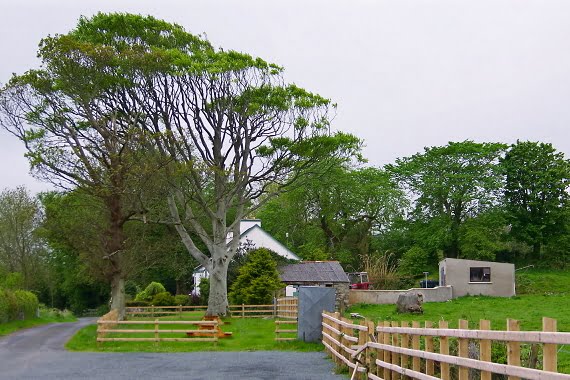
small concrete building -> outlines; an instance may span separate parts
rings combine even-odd
[[[510,297],[515,295],[515,269],[514,264],[472,260],[446,258],[439,263],[439,286],[452,286],[452,297],[455,298],[467,295],[481,295],[499,297]]]
[[[279,268],[280,276],[281,281],[288,285],[288,288],[292,286],[314,286],[331,287],[335,288],[336,294],[335,309],[342,312],[348,306],[349,286],[349,278],[338,261],[308,261],[295,264],[287,265]]]

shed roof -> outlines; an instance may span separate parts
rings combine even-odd
[[[286,283],[308,283],[348,283],[349,281],[348,277],[341,266],[338,261],[313,261],[309,262],[304,262],[296,264],[292,264],[284,266],[279,269],[281,280]]]

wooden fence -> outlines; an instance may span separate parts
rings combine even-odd
[[[491,380],[492,374],[502,375],[511,380],[525,379],[546,380],[570,380],[570,375],[557,373],[557,345],[570,344],[570,333],[557,332],[556,321],[549,318],[543,318],[543,331],[519,331],[519,321],[508,319],[506,332],[491,330],[490,321],[481,320],[477,330],[469,330],[467,321],[459,320],[459,329],[449,329],[447,321],[440,321],[438,327],[434,328],[431,322],[426,322],[422,328],[419,322],[413,322],[411,326],[408,322],[381,322],[376,327],[372,321],[362,320],[358,324],[335,313],[323,312],[323,344],[337,365],[345,365],[349,367],[354,379],[356,373],[360,373],[363,378],[378,380],[383,379],[387,380],[408,378],[425,380],[452,379],[467,380],[477,378],[484,380]],[[506,345],[507,364],[492,362],[492,344]],[[521,343],[528,343],[528,355],[523,366],[521,358]],[[542,368],[537,370],[539,359],[542,355]]]
[[[147,306],[143,307],[126,307],[126,316],[149,316],[153,319],[155,316],[178,315],[182,317],[183,313],[196,311],[194,312],[206,311],[207,306]],[[261,318],[265,317],[272,318],[276,316],[276,309],[275,305],[243,305],[229,305],[231,318]]]
[[[165,321],[156,319],[153,321],[119,321],[117,310],[113,310],[97,320],[97,342],[122,341],[130,342],[141,341],[150,341],[154,342],[169,341],[186,342],[190,341],[195,342],[199,341],[206,342],[216,342],[218,339],[218,321]],[[197,338],[173,336],[171,334],[185,334],[191,331],[196,331],[189,329],[165,329],[160,327],[173,325],[180,326],[198,326],[200,332],[207,335],[211,333],[211,337],[203,337]],[[111,334],[142,334],[146,337],[107,337]],[[136,328],[132,328],[132,326],[138,327],[151,326],[153,329]],[[126,325],[131,328],[119,328]],[[170,335],[165,338],[164,334]]]
[[[297,339],[298,309],[298,298],[294,297],[285,297],[276,299],[275,308],[276,308],[275,333],[275,341],[288,341]]]

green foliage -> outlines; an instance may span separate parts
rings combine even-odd
[[[24,280],[22,274],[19,272],[10,272],[12,273],[7,273],[5,278],[4,279],[0,279],[0,288],[8,289],[10,290],[21,289],[24,285]]]
[[[465,221],[461,227],[459,240],[460,250],[461,251],[460,258],[476,260],[493,261],[495,260],[496,253],[504,249],[507,232],[504,213],[499,210],[491,210],[482,213],[474,218],[470,218]]]
[[[13,290],[0,288],[0,323],[3,323],[15,320],[31,319],[35,318],[39,303],[36,295],[28,291],[22,290]]]
[[[229,295],[231,302],[235,304],[266,304],[271,303],[275,291],[284,286],[279,279],[279,275],[276,268],[276,264],[269,250],[264,248],[251,251],[248,255],[246,264],[241,267],[239,276],[232,286]]]
[[[166,290],[164,286],[160,283],[152,281],[141,293],[140,293],[136,295],[135,301],[147,301],[152,300],[155,295],[166,292]]]
[[[145,289],[137,294],[134,300],[135,301],[142,301],[151,302],[153,299],[157,294],[166,292],[165,288],[161,283],[152,281],[154,282],[149,283]]]
[[[188,295],[184,295],[180,294],[182,295],[175,295],[174,298],[174,304],[178,306],[185,306],[190,304],[190,298]]]
[[[62,310],[51,308],[47,308],[44,304],[39,304],[39,317],[37,318],[21,320],[16,320],[8,322],[0,322],[0,336],[3,336],[19,330],[49,323],[60,322],[71,322],[76,321],[75,317],[69,310]],[[3,302],[0,298],[0,304]]]
[[[202,278],[200,281],[199,285],[200,293],[200,304],[203,305],[209,304],[208,303],[210,288],[210,282],[208,278]]]
[[[508,221],[512,226],[511,235],[533,247],[535,256],[541,256],[541,247],[548,242],[550,238],[563,235],[568,220],[567,209],[569,196],[567,191],[570,181],[570,164],[564,157],[563,153],[556,151],[551,144],[531,142],[518,142],[512,145],[502,161],[501,165],[506,176],[506,181],[504,190],[505,206],[508,213]]]
[[[405,252],[400,261],[399,266],[399,272],[405,275],[415,276],[414,277],[422,275],[423,272],[429,270],[427,269],[435,265],[429,262],[430,257],[429,253],[425,250],[418,246],[414,246]]]
[[[256,215],[264,221],[264,227],[279,240],[286,243],[305,260],[323,260],[330,259],[339,260],[346,268],[360,268],[359,255],[370,253],[374,234],[388,229],[401,213],[406,202],[403,194],[385,171],[372,167],[353,168],[347,163],[331,160],[324,160],[312,172],[303,177],[302,185],[267,203]]]
[[[165,292],[158,293],[154,295],[151,304],[155,306],[174,306],[175,304],[175,298],[170,293],[165,291]]]
[[[415,197],[414,219],[421,222],[429,230],[425,234],[431,236],[437,236],[439,241],[437,249],[443,249],[446,257],[456,257],[460,256],[459,237],[460,227],[467,218],[476,216],[494,205],[498,202],[501,185],[501,176],[497,165],[500,157],[506,147],[504,144],[490,143],[477,143],[470,141],[450,142],[447,146],[425,148],[424,152],[405,158],[397,158],[395,165],[388,165],[387,169],[399,183],[403,190],[408,191]]]

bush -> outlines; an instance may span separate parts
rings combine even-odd
[[[157,294],[153,297],[152,304],[152,305],[157,306],[175,306],[175,298],[168,292],[162,292]]]
[[[39,303],[36,295],[28,291],[20,290],[13,291],[6,289],[0,289],[0,323],[4,323],[9,321],[21,319],[30,319],[35,318]]]
[[[153,300],[154,296],[160,293],[166,292],[165,288],[161,283],[157,282],[151,282],[145,289],[136,295],[135,300],[136,301],[145,301],[149,302]]]
[[[190,300],[189,296],[185,295],[178,295],[174,296],[174,302],[176,306],[180,305],[185,306],[189,304]]]
[[[18,308],[17,313],[17,317],[20,319],[30,319],[35,318],[39,306],[39,302],[37,296],[29,291],[21,290],[17,290],[13,293],[17,301]]]
[[[281,282],[276,268],[276,264],[269,250],[264,248],[260,248],[249,253],[246,264],[240,268],[238,279],[233,283],[229,296],[233,304],[267,304],[272,302],[274,292],[284,286]]]

